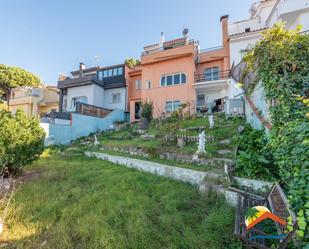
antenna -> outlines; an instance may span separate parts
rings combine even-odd
[[[96,55],[94,56],[95,64],[98,65],[100,64],[100,59],[102,58],[98,55]]]

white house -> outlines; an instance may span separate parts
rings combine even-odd
[[[98,67],[86,68],[84,64],[80,63],[80,70],[72,71],[70,77],[61,77],[58,82],[58,87],[60,90],[60,101],[59,108],[60,112],[74,112],[76,109],[76,103],[78,102],[101,108],[127,110],[127,89],[125,73],[125,65],[123,64],[115,65],[107,67]]]
[[[244,55],[258,40],[262,38],[261,33],[262,31],[272,27],[276,22],[285,22],[286,28],[289,29],[294,29],[301,24],[303,32],[309,31],[309,0],[263,0],[252,4],[249,10],[251,18],[230,24],[228,29],[230,42],[230,61],[232,69],[232,74],[239,70],[234,67],[241,62]],[[268,105],[266,103],[264,96],[264,91],[261,84],[259,83],[249,100],[246,101],[246,113],[247,121],[255,128],[259,129],[265,127],[265,122],[269,121]],[[232,78],[232,84],[237,84]],[[255,111],[259,109],[260,115]]]

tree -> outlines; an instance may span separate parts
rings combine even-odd
[[[126,64],[131,68],[135,67],[136,66],[141,64],[140,60],[132,58],[129,58],[125,60],[125,64]]]
[[[38,77],[31,73],[21,68],[17,67],[13,67],[4,65],[5,64],[0,64],[0,95],[1,95],[3,99],[7,101],[7,105],[9,106],[9,101],[12,89],[17,87],[26,86],[37,86],[40,84],[40,80]]]
[[[23,111],[19,110],[14,115],[10,112],[4,110],[0,110],[0,161],[1,175],[5,172],[9,174],[16,174],[18,170],[27,165],[31,164],[38,159],[44,148],[44,138],[45,134],[43,129],[40,127],[39,120],[33,117],[27,117]]]

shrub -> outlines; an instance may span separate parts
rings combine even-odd
[[[153,103],[150,99],[150,101],[145,100],[147,101],[143,102],[141,108],[142,108],[141,115],[144,118],[149,122],[151,122],[153,118]]]
[[[243,176],[248,177],[254,177],[271,180],[275,174],[275,172],[272,166],[271,154],[267,148],[267,144],[268,140],[266,135],[264,131],[260,130],[255,130],[248,126],[237,139],[237,143],[239,144],[238,152],[235,169],[237,173]]]
[[[0,109],[0,165],[3,173],[6,168],[10,174],[16,174],[18,170],[25,166],[30,164],[37,160],[42,152],[44,147],[44,132],[40,126],[37,118],[27,117],[24,112],[18,110],[15,116],[8,112]]]

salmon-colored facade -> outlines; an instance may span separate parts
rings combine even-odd
[[[164,113],[170,112],[176,110],[181,103],[187,103],[191,111],[206,112],[209,106],[219,108],[221,100],[227,96],[227,90],[229,85],[229,81],[228,77],[230,64],[229,59],[228,22],[228,16],[224,16],[220,19],[222,27],[222,46],[215,48],[200,51],[198,42],[189,40],[185,32],[184,37],[174,40],[160,43],[145,47],[141,57],[141,65],[132,69],[128,68],[128,103],[131,122],[136,121],[140,116],[140,104],[147,100],[151,100],[154,105],[154,117],[158,117]]]

